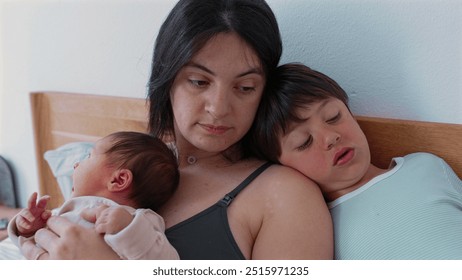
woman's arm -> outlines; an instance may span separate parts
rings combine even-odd
[[[46,250],[45,254],[41,255],[40,259],[119,259],[118,255],[106,243],[101,235],[91,228],[86,228],[75,224],[62,217],[53,217],[47,221],[48,229],[41,229],[36,232],[35,237],[35,241],[38,246],[32,241],[25,242],[21,248],[24,254],[27,259],[34,259],[41,251]]]
[[[263,206],[263,219],[261,227],[256,237],[251,259],[333,259],[333,227],[329,211],[322,195],[317,185],[301,174],[289,168],[280,166],[274,166],[266,184],[265,202]]]

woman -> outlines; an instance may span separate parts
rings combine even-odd
[[[251,147],[246,146],[247,136],[263,94],[266,81],[278,64],[282,50],[281,40],[276,20],[270,8],[264,1],[246,0],[182,0],[177,3],[161,27],[155,46],[148,96],[151,102],[149,124],[151,133],[157,136],[170,136],[174,141],[178,155],[181,177],[177,192],[158,213],[164,217],[167,229],[166,234],[182,259],[330,259],[333,253],[331,220],[322,196],[316,185],[294,170],[277,165],[270,165],[251,156]],[[42,230],[36,233],[36,242],[47,251],[41,258],[107,259],[116,257],[98,236],[84,229],[71,225],[63,219],[53,218],[48,221],[49,230]],[[30,244],[26,244],[23,249],[27,250],[26,256],[32,258],[40,252]]]

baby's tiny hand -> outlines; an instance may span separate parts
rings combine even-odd
[[[131,223],[134,217],[127,210],[122,207],[118,206],[113,206],[106,208],[97,214],[95,225],[95,230],[100,233],[111,234],[116,234],[122,230]]]
[[[19,234],[27,237],[33,235],[38,229],[43,228],[46,224],[46,222],[51,215],[51,211],[46,209],[46,206],[51,196],[44,196],[37,200],[38,193],[34,192],[29,199],[28,203],[28,207],[20,211],[16,219],[16,226]]]
[[[31,225],[35,220],[35,218],[31,212],[26,208],[21,210],[16,218],[16,225],[18,232],[22,235],[26,234],[30,231],[31,227]]]

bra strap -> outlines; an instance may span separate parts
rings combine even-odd
[[[248,185],[258,176],[270,166],[273,164],[270,162],[266,162],[258,168],[251,174],[233,190],[229,193],[224,196],[218,203],[220,205],[226,207],[228,207],[236,196]]]

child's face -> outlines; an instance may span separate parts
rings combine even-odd
[[[93,149],[86,159],[79,162],[74,165],[73,182],[73,190],[72,197],[95,195],[101,195],[106,188],[107,190],[107,185],[110,180],[110,176],[113,169],[107,163],[107,156],[104,154],[110,144],[108,137],[97,140]]]
[[[313,104],[308,108],[300,108],[297,113],[306,120],[301,123],[294,123],[289,128],[289,133],[280,139],[282,153],[279,159],[281,163],[296,169],[319,184],[323,193],[327,194],[348,188],[359,182],[366,172],[370,164],[370,156],[369,147],[365,135],[343,102],[333,97]]]

